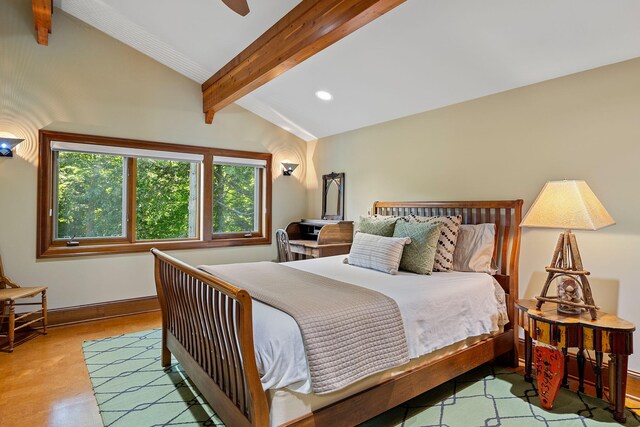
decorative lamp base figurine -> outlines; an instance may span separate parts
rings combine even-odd
[[[549,302],[571,307],[588,310],[593,320],[597,319],[597,311],[599,307],[595,305],[587,276],[591,273],[588,271],[584,270],[581,257],[574,234],[570,231],[566,231],[560,235],[550,266],[546,268],[548,275],[540,296],[535,296],[538,301],[537,306],[539,310],[544,302]],[[553,296],[547,296],[550,285],[557,278],[561,280],[572,280],[572,295],[567,295],[565,290],[565,294],[564,299],[561,295]],[[565,312],[559,308],[558,311]]]
[[[565,276],[561,276],[556,279],[557,283],[557,294],[562,303],[558,303],[557,311],[566,314],[581,314],[583,309],[580,306],[584,304],[580,285],[575,278],[567,275]],[[578,304],[576,305],[570,305],[568,304]]]

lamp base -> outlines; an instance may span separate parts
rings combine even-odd
[[[550,266],[546,268],[548,275],[540,296],[536,296],[537,301],[537,309],[539,310],[545,302],[555,303],[560,305],[586,309],[590,313],[592,320],[596,320],[598,307],[595,304],[587,276],[591,273],[588,271],[584,270],[575,235],[571,231],[567,230],[560,235],[552,259]],[[559,276],[570,276],[574,278],[581,288],[584,303],[577,302],[556,296],[548,297],[547,293],[552,282]]]

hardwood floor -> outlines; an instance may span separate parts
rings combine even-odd
[[[103,427],[88,375],[82,350],[82,341],[92,340],[160,327],[161,320],[159,312],[136,315],[97,321],[68,326],[50,328],[49,335],[36,337],[17,346],[12,354],[0,352],[0,426],[23,427]],[[627,400],[627,405],[636,408],[640,407],[640,402]]]
[[[84,360],[81,342],[160,327],[161,320],[159,311],[144,314],[91,322],[68,326],[50,328],[48,336],[38,336],[17,346],[12,354],[0,352],[0,426],[23,427],[49,426],[54,427],[103,427]]]

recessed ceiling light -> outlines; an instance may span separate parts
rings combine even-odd
[[[324,101],[329,101],[333,99],[333,95],[330,93],[326,91],[320,90],[319,92],[318,90],[315,94],[318,98]]]

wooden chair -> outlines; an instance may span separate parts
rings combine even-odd
[[[15,331],[26,327],[38,321],[42,321],[42,334],[47,335],[47,306],[46,293],[47,287],[20,287],[4,275],[2,260],[0,256],[0,337],[9,337],[9,345],[8,352],[13,352],[15,336]],[[23,305],[29,306],[38,305],[42,307],[22,315],[16,316],[14,307]],[[36,297],[41,292],[41,302],[15,303],[16,300]],[[8,319],[7,331],[3,334],[5,319]],[[40,315],[34,318],[28,319],[28,317],[35,315]],[[8,315],[4,312],[8,305]],[[16,328],[16,322],[21,324]]]
[[[287,232],[283,229],[277,229],[276,232],[276,241],[278,253],[278,262],[285,262],[294,260],[293,255],[290,249],[289,240]]]

